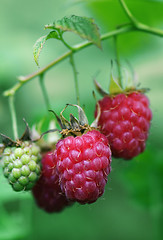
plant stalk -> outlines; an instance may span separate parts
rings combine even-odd
[[[122,89],[122,78],[121,69],[120,62],[120,58],[118,50],[118,39],[116,35],[114,38],[115,48],[115,52],[117,65],[118,73],[118,83]]]
[[[45,87],[44,80],[44,74],[40,74],[39,77],[40,77],[39,80],[40,85],[44,99],[47,110],[51,109],[50,108],[50,104],[48,94]]]
[[[14,140],[18,140],[18,133],[17,124],[16,113],[14,103],[14,95],[10,95],[9,98],[9,105],[11,114],[12,124],[13,130]]]
[[[79,91],[78,76],[77,78],[78,73],[76,69],[75,60],[74,62],[74,57],[73,52],[70,56],[70,62],[72,66],[74,77],[75,89],[76,95],[76,99],[77,105],[81,106],[80,105],[80,102]]]

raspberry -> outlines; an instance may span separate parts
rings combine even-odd
[[[104,192],[104,188],[107,181],[107,177],[111,169],[110,165],[111,161],[111,153],[107,138],[97,130],[91,130],[86,133],[80,136],[72,137],[74,136],[69,136],[59,141],[56,146],[56,150],[54,154],[54,158],[59,176],[60,185],[62,190],[65,194],[68,199],[82,203],[91,203],[96,201]]]
[[[42,159],[42,174],[40,178],[32,190],[33,195],[38,206],[43,209],[48,213],[59,212],[65,208],[67,206],[72,204],[68,201],[65,196],[62,192],[59,183],[59,178],[56,171],[56,167],[54,163],[53,156],[53,152],[48,152],[50,153],[46,153]]]
[[[144,151],[146,145],[146,141],[148,137],[149,128],[150,126],[150,122],[152,118],[152,113],[149,107],[149,102],[147,97],[143,93],[137,92],[133,92],[127,95],[125,94],[119,94],[113,97],[109,96],[105,96],[102,100],[99,101],[101,112],[100,118],[98,124],[101,128],[102,133],[106,136],[109,142],[113,156],[119,158],[130,159],[138,155]],[[97,114],[95,111],[95,117]]]
[[[30,190],[34,185],[38,179],[40,175],[41,170],[40,165],[40,161],[41,157],[40,152],[40,148],[35,144],[31,142],[27,141],[24,141],[20,147],[6,147],[4,150],[2,159],[3,165],[3,171],[4,175],[8,180],[12,187],[14,191]]]

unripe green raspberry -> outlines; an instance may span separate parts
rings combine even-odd
[[[17,147],[8,147],[4,149],[2,160],[3,166],[3,171],[4,175],[8,180],[8,181],[12,186],[12,187],[15,191],[30,190],[34,186],[40,175],[41,170],[40,159],[41,161],[40,149],[36,144],[29,141],[24,141],[21,146]]]

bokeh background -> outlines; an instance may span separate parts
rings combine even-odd
[[[122,65],[127,59],[137,74],[142,87],[151,88],[147,94],[150,100],[153,113],[153,119],[149,138],[145,152],[131,161],[112,159],[112,171],[109,177],[105,193],[97,202],[91,205],[81,205],[77,204],[64,210],[62,213],[50,215],[37,208],[30,193],[14,193],[1,174],[0,179],[0,240],[29,239],[81,240],[85,238],[92,240],[104,239],[117,240],[163,239],[163,232],[162,228],[163,220],[163,124],[163,110],[162,106],[163,98],[163,41],[161,37],[138,32],[133,32],[118,36],[118,47]],[[73,14],[81,16],[93,17],[100,28],[101,33],[113,30],[117,25],[128,22],[127,18],[117,0],[51,0],[41,1],[1,0],[0,9],[0,27],[1,31],[0,46],[0,131],[13,138],[11,120],[7,98],[3,97],[2,92],[16,84],[16,77],[20,75],[26,75],[38,70],[33,58],[33,45],[38,38],[46,33],[43,26],[65,16]],[[95,103],[92,94],[94,77],[104,88],[108,87],[110,75],[110,61],[115,58],[115,48],[113,39],[104,41],[102,51],[93,46],[79,52],[75,56],[79,80],[81,102],[84,106],[90,123],[92,122]],[[45,74],[45,81],[52,108],[58,112],[65,107],[65,103],[75,103],[75,94],[73,74],[68,60],[63,61]],[[27,83],[17,92],[15,100],[18,124],[19,134],[23,134],[24,124],[22,120],[24,116],[30,126],[44,117],[48,115],[37,77]],[[163,29],[163,1],[153,0],[126,0],[127,5],[135,16],[144,23],[157,28]],[[40,66],[44,66],[68,50],[57,40],[49,40],[42,51],[40,58]],[[70,44],[78,43],[83,40],[70,33],[66,33],[65,37]]]

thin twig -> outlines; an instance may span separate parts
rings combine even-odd
[[[9,98],[9,104],[11,115],[12,123],[14,138],[14,140],[18,140],[18,133],[17,126],[16,113],[14,103],[14,95],[10,95]]]
[[[44,80],[44,74],[41,74],[39,80],[40,85],[44,99],[46,106],[47,110],[51,109],[48,95],[45,87]]]
[[[122,87],[122,76],[121,72],[120,59],[118,49],[118,37],[116,36],[114,36],[115,50],[116,59],[118,72],[118,82],[121,87]]]
[[[76,95],[76,99],[77,105],[81,106],[80,105],[80,102],[79,91],[78,76],[77,78],[78,73],[76,69],[76,67],[74,59],[73,52],[70,56],[70,62],[72,66],[74,77],[75,89]]]

